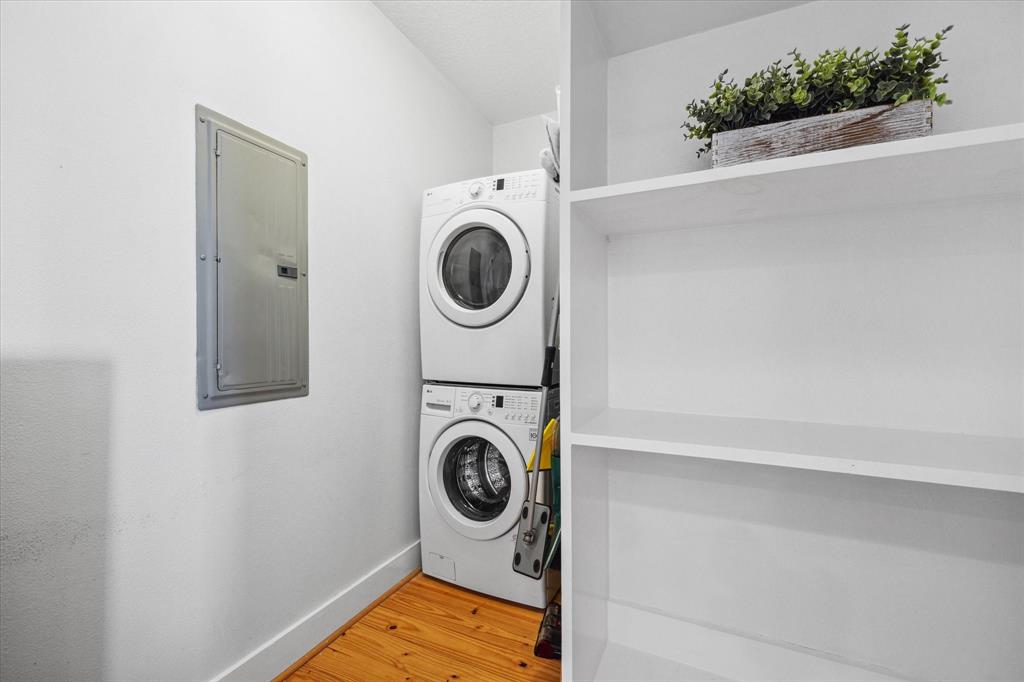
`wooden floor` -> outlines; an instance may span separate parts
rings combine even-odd
[[[404,585],[356,622],[287,679],[291,682],[367,682],[379,680],[430,681],[504,682],[513,680],[556,681],[560,679],[560,662],[533,657],[532,652],[542,612],[459,589],[420,574]]]

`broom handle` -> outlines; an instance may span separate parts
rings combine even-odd
[[[553,379],[553,369],[556,351],[556,340],[559,317],[559,296],[556,291],[552,306],[552,311],[544,360],[544,368],[542,374],[538,431],[530,487],[531,492],[527,520],[527,532],[530,536],[524,538],[530,544],[538,539],[533,534],[535,508],[539,493],[540,473],[543,450],[544,433],[548,420],[548,395]]]

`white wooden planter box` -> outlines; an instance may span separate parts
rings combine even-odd
[[[915,100],[899,106],[884,105],[717,133],[712,136],[712,167],[728,166],[754,161],[786,157],[808,153],[841,149],[861,145],[901,140],[929,135],[932,130],[932,100]]]

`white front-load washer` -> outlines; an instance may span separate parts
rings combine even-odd
[[[518,522],[530,486],[526,466],[537,437],[540,391],[428,383],[423,386],[421,407],[420,470],[419,502],[421,535],[422,570],[426,574],[472,590],[542,609],[552,594],[546,574],[539,581],[512,570]],[[549,415],[558,416],[558,389],[549,392]]]
[[[420,322],[422,367],[424,380],[517,386],[539,386],[551,306],[558,284],[558,198],[553,184],[543,170],[470,180],[428,190],[424,193],[420,259]]]

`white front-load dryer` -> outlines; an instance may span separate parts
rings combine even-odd
[[[541,170],[465,181],[425,191],[421,227],[420,274],[420,319],[422,367],[424,380],[515,386],[539,386],[552,302],[558,287],[558,195],[545,171]]]
[[[526,464],[536,442],[540,391],[464,385],[425,384],[421,404],[420,475],[419,496],[422,566],[423,573],[478,592],[543,609],[552,593],[546,574],[539,581],[512,570],[519,516],[529,489]],[[549,414],[558,416],[558,390],[549,392]]]

